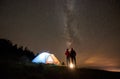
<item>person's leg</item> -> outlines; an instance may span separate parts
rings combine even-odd
[[[75,58],[71,57],[71,62],[74,63],[74,59]]]
[[[74,63],[76,66],[76,57],[74,57]]]
[[[66,63],[68,67],[68,58],[66,56]]]
[[[67,57],[67,67],[69,65],[70,61],[70,57]]]
[[[70,62],[70,58],[69,57],[65,58],[67,59],[67,66],[68,66]]]

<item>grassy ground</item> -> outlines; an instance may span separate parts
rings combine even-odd
[[[41,64],[25,63],[15,63],[9,62],[11,63],[1,63],[1,77],[0,79],[120,79],[120,73],[110,72],[100,70],[92,69],[84,68],[70,69],[64,66],[60,66],[50,65]]]

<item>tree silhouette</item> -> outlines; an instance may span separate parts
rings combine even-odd
[[[13,45],[11,41],[6,39],[0,39],[0,55],[1,53],[0,58],[5,61],[11,61],[9,60],[16,61],[26,61],[26,60],[27,59],[28,62],[29,61],[30,61],[35,57],[33,52],[29,50],[28,50],[27,46],[24,50],[22,45],[21,47],[20,45],[19,49],[17,44]],[[25,59],[26,58],[25,60],[24,58],[23,60],[23,56]]]

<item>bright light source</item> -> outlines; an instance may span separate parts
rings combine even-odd
[[[71,69],[75,68],[75,65],[72,63],[71,62],[69,66]]]
[[[50,55],[47,59],[46,63],[53,63],[54,61]]]
[[[50,53],[46,52],[44,52],[40,54],[31,61],[34,63],[46,63],[46,58],[47,60],[48,56],[50,56]]]

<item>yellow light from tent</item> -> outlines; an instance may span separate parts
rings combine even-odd
[[[51,56],[49,56],[46,62],[46,63],[53,64],[54,62]]]

